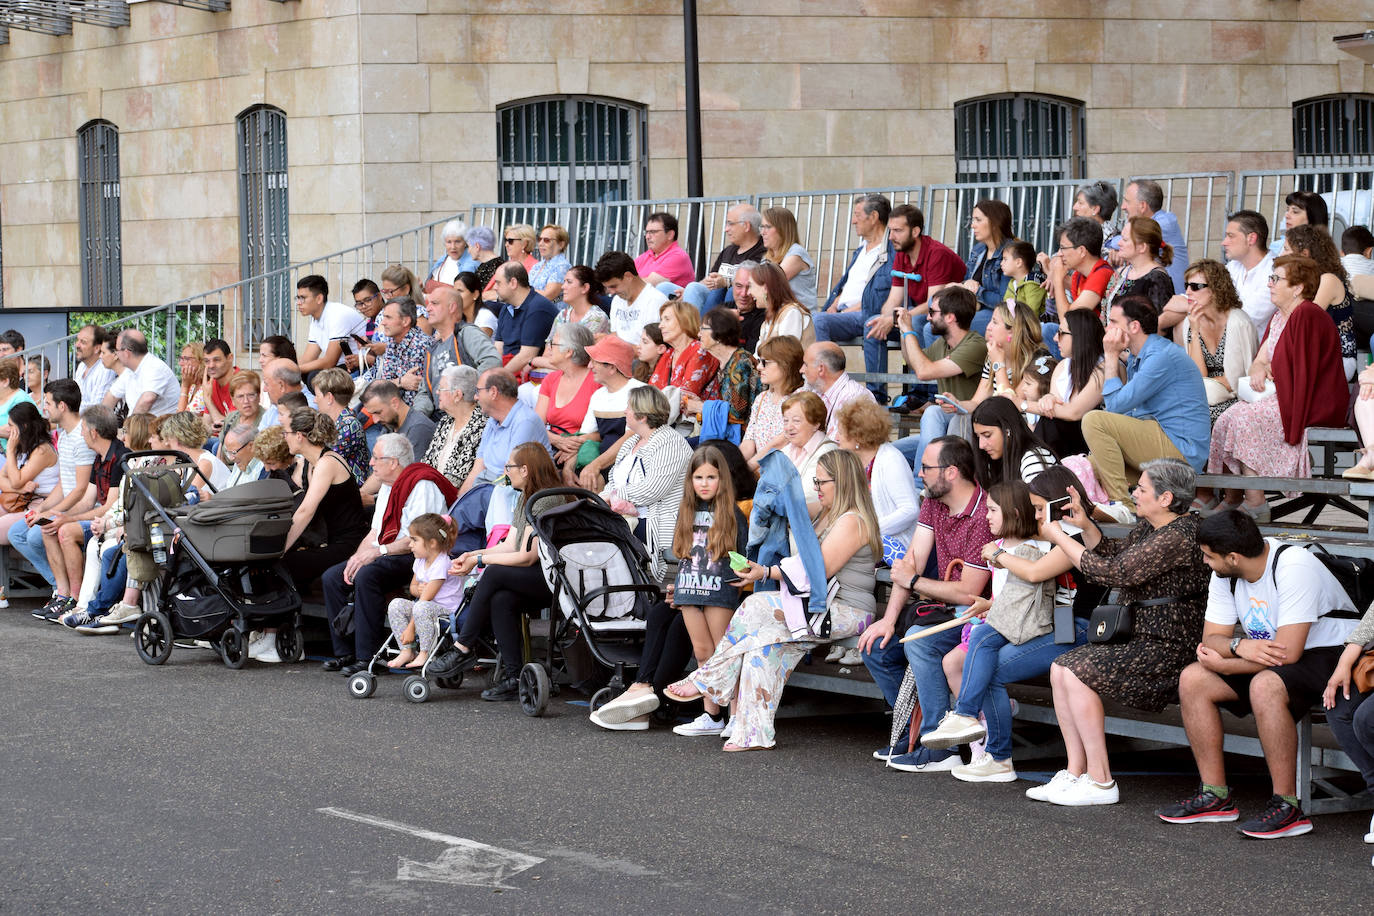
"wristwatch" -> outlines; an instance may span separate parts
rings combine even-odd
[[[996,563],[997,560],[1002,554],[1008,551],[1003,547],[997,547],[999,548],[995,551],[990,559],[991,562]]]
[[[1232,656],[1239,658],[1238,649],[1239,645],[1243,640],[1244,637],[1234,637],[1229,644],[1229,648]]]
[[[387,555],[388,551],[388,545],[380,543],[379,542],[378,547],[379,554],[383,556]]]

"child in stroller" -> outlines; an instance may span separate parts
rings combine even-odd
[[[409,528],[412,550],[415,558],[409,592],[415,599],[396,598],[391,601],[387,612],[393,633],[401,633],[402,652],[387,666],[393,670],[423,668],[434,650],[438,635],[438,620],[457,604],[463,584],[463,577],[449,574],[449,552],[457,533],[456,525],[450,516],[427,513],[414,518]]]

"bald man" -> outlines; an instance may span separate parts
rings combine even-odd
[[[425,297],[427,310],[436,342],[431,351],[426,367],[425,380],[433,405],[439,404],[437,389],[443,370],[451,365],[470,365],[480,373],[501,366],[500,355],[491,339],[475,325],[464,320],[461,298],[453,286],[437,285]]]
[[[849,376],[846,370],[846,357],[841,347],[832,341],[814,343],[805,351],[802,369],[808,388],[820,396],[827,408],[827,436],[834,441],[836,435],[839,411],[848,403],[859,398],[875,399],[872,392]]]

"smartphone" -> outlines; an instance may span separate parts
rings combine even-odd
[[[366,338],[353,332],[350,336],[361,345],[365,346],[369,346],[371,342]]]
[[[35,518],[32,526],[44,526],[52,523],[53,519],[46,517]]]
[[[352,350],[349,341],[346,339],[339,339],[341,350],[345,356],[352,355]]]
[[[957,413],[964,414],[969,413],[959,403],[958,399],[947,393],[940,393],[935,396],[935,400],[947,403],[954,407]]]
[[[1060,504],[1066,504],[1069,500],[1069,496],[1065,496],[1047,502],[1048,516],[1048,521],[1060,521],[1063,517],[1066,506]]]

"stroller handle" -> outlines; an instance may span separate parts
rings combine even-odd
[[[584,488],[560,486],[548,488],[538,491],[525,500],[524,511],[527,520],[530,525],[534,525],[535,519],[533,508],[537,501],[546,497],[569,496],[584,500],[588,499],[609,510],[609,506],[598,494]]]
[[[130,462],[139,459],[154,457],[168,457],[173,459],[172,467],[181,467],[189,469],[201,478],[212,494],[218,491],[196,462],[192,460],[188,454],[179,450],[160,449],[129,452],[120,458],[120,465],[124,475],[135,476],[138,469],[130,469]]]

